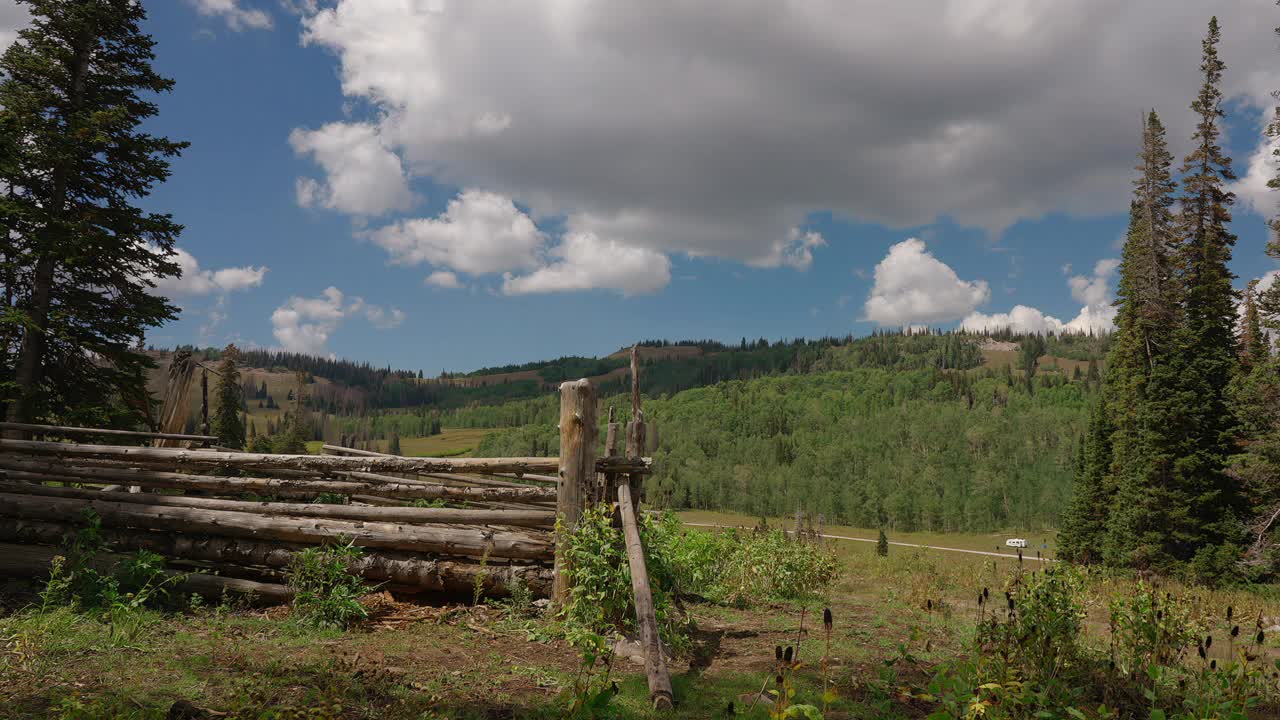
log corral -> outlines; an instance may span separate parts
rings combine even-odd
[[[0,575],[41,576],[63,543],[93,518],[106,548],[93,561],[108,566],[130,551],[145,550],[163,555],[174,569],[188,574],[187,589],[199,593],[248,592],[270,602],[287,601],[291,596],[284,574],[296,553],[308,547],[351,541],[364,551],[347,571],[399,591],[507,594],[516,581],[543,597],[566,583],[553,530],[558,521],[571,528],[586,503],[603,499],[603,478],[637,477],[648,471],[649,461],[635,450],[644,446],[628,441],[626,456],[618,454],[619,439],[611,439],[604,457],[596,459],[596,402],[594,390],[584,379],[562,388],[562,457],[480,458],[401,457],[325,444],[322,455],[284,455],[241,452],[214,447],[212,436],[118,431],[46,425],[2,426],[44,440],[0,439],[0,548]],[[152,446],[91,444],[54,438],[88,439],[92,442],[151,442]],[[176,441],[205,447],[173,447]]]

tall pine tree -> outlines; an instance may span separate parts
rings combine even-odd
[[[179,274],[172,257],[173,241],[181,229],[168,215],[145,212],[134,204],[169,175],[168,161],[186,146],[143,131],[140,126],[158,110],[146,96],[170,90],[173,82],[153,72],[153,40],[139,29],[146,12],[134,0],[25,0],[33,19],[0,59],[0,136],[0,183],[9,189],[0,203],[0,216],[10,241],[4,249],[5,305],[0,315],[0,393],[9,420],[26,421],[48,418],[78,423],[128,425],[144,420],[151,410],[145,386],[146,356],[137,348],[146,329],[175,317],[176,307],[150,292],[153,279]]]
[[[1113,429],[1105,397],[1100,398],[1091,413],[1088,432],[1079,449],[1073,495],[1064,515],[1058,543],[1058,555],[1064,559],[1085,564],[1097,563],[1101,560],[1111,493],[1107,487],[1107,473],[1111,462]]]
[[[1234,197],[1225,185],[1236,177],[1220,144],[1223,117],[1221,83],[1225,65],[1217,53],[1221,32],[1214,16],[1202,45],[1203,84],[1191,107],[1198,117],[1191,153],[1184,159],[1180,226],[1183,242],[1178,259],[1183,295],[1184,320],[1175,339],[1179,368],[1180,402],[1174,413],[1182,422],[1177,429],[1182,435],[1174,464],[1172,525],[1169,530],[1175,541],[1173,552],[1181,561],[1210,546],[1239,539],[1238,511],[1242,510],[1238,489],[1224,469],[1235,448],[1235,417],[1227,392],[1239,366],[1235,331],[1238,295],[1232,287],[1234,276],[1228,268],[1236,238],[1228,229]]]
[[[213,430],[222,445],[239,450],[245,446],[245,427],[240,414],[240,409],[243,401],[238,364],[238,350],[233,343],[225,348],[218,370],[219,378],[216,394],[218,405],[217,413],[215,417]]]
[[[1103,485],[1108,514],[1102,552],[1108,564],[1145,566],[1168,566],[1169,554],[1163,529],[1167,521],[1165,497],[1171,471],[1171,454],[1166,445],[1163,398],[1168,395],[1174,351],[1174,332],[1180,323],[1180,290],[1173,269],[1179,241],[1173,208],[1176,189],[1164,126],[1154,109],[1145,118],[1131,210],[1130,225],[1123,252],[1117,294],[1117,327],[1108,359],[1105,388],[1114,434],[1111,440],[1112,456]]]

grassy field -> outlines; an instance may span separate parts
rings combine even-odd
[[[425,437],[401,439],[401,454],[410,457],[469,457],[486,434],[495,431],[491,429],[475,429],[471,428],[451,429],[446,428],[438,435]],[[311,441],[306,444],[309,453],[316,454],[321,451],[322,441]],[[386,452],[387,441],[378,441],[378,451]]]
[[[886,534],[889,541],[936,547],[945,547],[979,551],[998,552],[1015,556],[1017,552],[1004,545],[1007,538],[1022,538],[1028,541],[1027,554],[1032,556],[1040,550],[1046,558],[1053,558],[1056,545],[1056,531],[1011,530],[1003,533],[974,534],[970,533],[930,533],[924,532],[900,533],[889,530]],[[718,525],[749,528],[754,527],[760,519],[738,514],[707,511],[682,511],[677,514],[687,523]],[[878,530],[837,525],[825,525],[822,532],[827,534],[874,540],[878,539]],[[768,523],[772,526],[790,529],[794,527],[794,518],[769,518]]]
[[[384,592],[367,598],[371,618],[347,632],[309,630],[290,621],[288,608],[256,610],[221,605],[167,613],[144,612],[113,623],[62,608],[44,613],[19,609],[31,596],[8,595],[0,623],[0,714],[7,718],[162,718],[180,700],[236,718],[563,718],[563,694],[579,674],[579,654],[555,635],[555,623],[547,618],[520,619],[499,606],[452,603],[421,605],[403,603]],[[796,701],[818,702],[822,689],[821,608],[831,607],[834,619],[828,674],[836,695],[828,718],[919,718],[932,707],[907,690],[925,684],[936,666],[967,651],[981,610],[974,600],[986,586],[996,595],[1020,569],[1014,561],[922,549],[892,548],[888,557],[877,557],[872,543],[832,542],[844,572],[825,598],[812,603],[776,602],[746,608],[691,601],[685,605],[694,626],[692,651],[670,663],[679,708],[666,714],[649,711],[642,667],[619,658],[611,675],[618,682],[617,718],[768,718],[767,708],[753,705],[752,695],[774,683],[774,648],[799,643],[803,665],[795,674]],[[1276,601],[1254,592],[1218,592],[1167,586],[1186,596],[1197,617],[1214,617],[1230,604],[1240,618],[1280,615]],[[1131,578],[1091,577],[1087,607],[1090,634],[1101,644],[1108,599],[1132,591]],[[984,547],[987,537],[902,535],[899,540],[937,540],[939,545]],[[1221,641],[1209,655],[1224,660],[1231,652]],[[724,515],[690,514],[692,521],[724,520]],[[1274,636],[1265,652],[1277,655]]]

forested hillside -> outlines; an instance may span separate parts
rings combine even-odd
[[[728,509],[763,515],[787,514],[799,507],[835,522],[903,530],[951,531],[1053,526],[1069,496],[1072,473],[1098,376],[1036,367],[1031,381],[1008,365],[967,371],[898,368],[920,366],[951,348],[972,347],[960,352],[972,362],[978,346],[974,339],[961,336],[885,336],[866,339],[826,354],[823,365],[845,365],[851,369],[726,382],[644,402],[656,472],[649,480],[648,494],[661,504],[677,508]],[[446,425],[506,428],[487,435],[476,454],[521,455],[539,451],[556,453],[556,401],[548,398],[456,411],[445,416]],[[611,396],[604,403],[623,409],[629,404],[625,396]]]

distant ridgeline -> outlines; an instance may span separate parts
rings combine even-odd
[[[898,331],[878,331],[869,336],[769,341],[762,339],[730,345],[711,340],[641,341],[642,391],[651,398],[726,381],[789,374],[801,374],[865,367],[899,370],[938,369],[942,370],[973,369],[985,362],[979,342],[1017,339],[1008,333],[980,336],[957,333],[905,333]],[[352,361],[285,352],[241,350],[241,367],[281,372],[301,372],[330,382],[308,388],[306,403],[310,409],[337,415],[359,415],[381,410],[434,408],[440,411],[542,396],[564,380],[592,377],[603,395],[629,390],[628,355],[622,351],[603,358],[568,356],[550,360],[482,369],[468,373],[441,373],[439,377],[427,378],[419,371],[377,367]],[[1088,336],[1047,337],[1047,354],[1084,361],[1098,356],[1105,339]],[[217,360],[222,352],[218,349],[181,347],[209,360]]]

